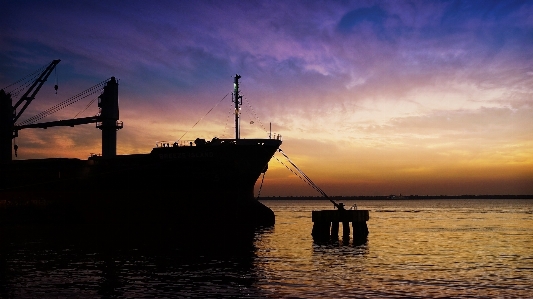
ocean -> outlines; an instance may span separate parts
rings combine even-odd
[[[217,231],[217,227],[187,227],[192,234],[186,237],[169,229],[156,232],[125,231],[106,234],[96,233],[89,228],[30,226],[0,227],[0,298],[525,298],[533,295],[533,200],[474,199],[404,200],[364,200],[343,202],[348,207],[357,204],[358,209],[370,211],[368,240],[363,246],[344,241],[315,244],[311,235],[312,228],[311,211],[334,208],[328,200],[261,200],[276,213],[275,227],[232,233]]]

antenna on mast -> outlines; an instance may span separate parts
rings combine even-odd
[[[235,139],[240,139],[240,125],[239,121],[240,111],[240,105],[242,105],[242,96],[239,95],[239,81],[238,81],[241,77],[240,75],[236,74],[234,78],[234,84],[233,101],[235,104]]]

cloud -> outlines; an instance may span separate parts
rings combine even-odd
[[[233,74],[241,74],[243,95],[253,108],[243,106],[243,134],[264,136],[265,126],[272,122],[274,131],[286,136],[286,145],[299,158],[318,161],[330,152],[340,155],[358,151],[371,162],[349,160],[352,166],[360,163],[371,169],[386,169],[372,153],[380,152],[408,161],[397,168],[411,174],[427,171],[409,153],[409,148],[426,153],[428,160],[442,161],[440,156],[473,158],[479,152],[483,161],[490,160],[491,153],[502,152],[495,161],[527,161],[531,155],[525,148],[531,138],[531,101],[533,77],[533,4],[524,1],[340,2],[310,1],[248,1],[240,3],[225,1],[188,2],[162,1],[148,4],[142,1],[114,2],[13,1],[5,4],[6,18],[2,18],[0,37],[0,86],[6,86],[55,58],[63,59],[57,69],[60,89],[57,97],[48,81],[28,110],[27,118],[111,76],[119,78],[121,116],[126,128],[118,134],[123,153],[149,151],[153,141],[178,137],[190,130],[188,135],[209,138],[223,134],[231,135],[231,94],[191,131],[191,126],[231,90]],[[81,151],[98,144],[98,134],[83,129],[79,134],[88,136],[85,141],[75,133],[56,130],[64,139],[32,135],[26,149],[33,147],[39,157],[57,148],[84,157]],[[312,168],[336,178],[345,175],[327,167],[341,168],[334,158],[328,157],[324,163],[314,162]],[[58,113],[56,118],[70,118],[87,104],[80,103],[81,107]],[[312,140],[318,140],[317,152],[313,154]],[[376,177],[366,177],[366,181],[378,184]],[[96,111],[91,106],[86,113]]]

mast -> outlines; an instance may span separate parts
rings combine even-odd
[[[235,139],[240,139],[240,126],[239,121],[240,109],[240,105],[242,105],[242,96],[239,95],[239,81],[238,81],[241,77],[240,75],[236,74],[234,78],[234,86],[233,101],[235,104]]]

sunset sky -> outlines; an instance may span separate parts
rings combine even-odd
[[[156,141],[184,139],[234,137],[231,96],[221,99],[232,91],[234,74],[239,73],[245,103],[242,107],[242,138],[265,138],[271,122],[272,131],[283,135],[282,149],[309,177],[329,195],[447,194],[533,194],[533,1],[285,1],[8,1],[3,2],[0,23],[0,88],[4,88],[57,58],[62,60],[20,120],[26,119],[112,76],[119,78],[120,118],[125,124],[118,134],[118,154],[149,153]],[[101,133],[93,124],[71,128],[28,129],[18,132],[19,159],[54,157],[88,158],[89,153],[101,153]],[[321,195],[300,180],[274,158],[270,161],[261,196]],[[47,121],[72,118],[85,108],[95,95],[42,120]],[[77,117],[95,116],[99,109],[94,104]],[[57,77],[59,88],[57,95],[53,89]],[[287,164],[283,155],[275,154],[279,160]]]

